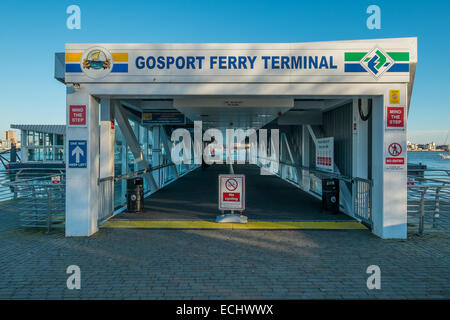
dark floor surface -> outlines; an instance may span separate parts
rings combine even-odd
[[[115,219],[166,220],[214,220],[220,213],[218,209],[218,174],[229,174],[229,166],[215,164],[204,170],[200,168],[190,173],[148,197],[145,202],[145,208],[143,213],[132,213],[124,212],[116,216]],[[250,220],[278,220],[309,221],[313,220],[322,221],[331,221],[352,220],[352,218],[344,214],[336,214],[321,211],[321,201],[274,175],[260,175],[260,169],[255,165],[238,165],[233,165],[235,174],[244,174],[246,178],[246,209],[244,213]]]

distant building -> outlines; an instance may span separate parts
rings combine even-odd
[[[450,152],[450,145],[440,145],[436,147],[440,150],[441,150],[445,151]]]
[[[436,144],[435,142],[431,142],[431,143],[425,145],[425,149],[429,151],[435,151],[436,149]]]
[[[11,148],[11,144],[16,144],[16,147],[18,143],[15,130],[8,130],[4,132],[4,135],[5,139],[3,140],[1,140],[1,144],[2,148],[7,149]]]
[[[407,141],[407,150],[410,151],[414,151],[418,150],[418,145],[413,143],[409,141]]]
[[[22,162],[51,163],[64,163],[65,135],[65,125],[21,125],[12,124],[10,128],[21,130],[21,140]]]

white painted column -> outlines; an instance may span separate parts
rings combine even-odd
[[[160,148],[160,126],[154,126],[152,127],[153,133],[152,154],[152,167],[158,167],[160,164],[161,149]],[[158,186],[158,188],[161,188],[160,177],[160,169],[152,171],[154,180]]]
[[[309,132],[306,125],[302,125],[302,152],[301,157],[302,163],[301,163],[303,167],[310,167],[310,160],[309,162],[310,155],[309,134]],[[302,170],[302,180],[299,185],[301,185],[303,190],[307,192],[310,190],[310,179],[309,172],[306,170]]]
[[[98,231],[98,196],[99,160],[99,105],[95,98],[90,95],[82,85],[76,92],[71,85],[67,87],[66,106],[67,113],[66,142],[66,219],[65,231],[66,236],[90,236]],[[69,163],[70,141],[86,141],[86,168],[71,168]],[[69,111],[70,105],[86,105],[86,126],[69,127]]]
[[[358,99],[356,96],[353,100],[353,123],[352,160],[352,176],[367,179],[368,177],[368,145],[369,141],[368,136],[369,120],[365,121],[362,120],[359,111]],[[369,111],[368,108],[368,99],[364,97],[361,101],[361,108],[364,115],[367,115]]]
[[[100,178],[114,177],[114,165],[115,131],[114,122],[113,107],[109,98],[101,99],[100,124],[100,163],[99,174]],[[111,179],[101,183],[100,187],[102,194],[100,195],[103,202],[102,210],[106,210],[102,214],[103,216],[111,214],[114,210],[114,181]]]
[[[386,108],[389,104],[389,92],[385,92],[384,96],[375,97],[373,101],[372,146],[372,175],[374,184],[373,189],[373,211],[372,209],[374,223],[373,232],[382,238],[387,239],[405,239],[407,236],[407,183],[406,130],[385,130],[386,116]],[[402,147],[402,152],[405,158],[405,165],[400,169],[393,170],[386,167],[385,162],[385,156],[388,145],[393,142],[398,142]],[[400,106],[407,106],[406,85],[400,86],[393,86],[392,89],[400,90]]]

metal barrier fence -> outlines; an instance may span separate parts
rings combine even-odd
[[[158,184],[158,189],[154,189],[149,185],[145,191],[145,197],[177,180],[177,176],[175,172],[175,167],[178,171],[178,179],[195,169],[199,167],[199,165],[191,164],[180,164],[176,165],[172,163],[166,163],[161,165],[152,167],[148,169],[144,169],[131,172],[113,177],[107,177],[99,179],[99,211],[98,222],[102,224],[115,214],[126,208],[126,201],[120,203],[114,207],[114,199],[111,199],[109,195],[111,194],[115,184],[128,179],[136,177],[144,177],[145,174],[152,173],[155,171],[159,172],[158,179],[155,179],[155,183]]]
[[[58,227],[62,227],[65,220],[65,177],[64,170],[60,169],[53,169],[42,168],[38,169],[26,169],[4,170],[0,171],[0,202],[3,206],[12,208],[19,213],[21,226],[26,227],[46,228],[48,233],[53,228]]]
[[[450,230],[450,170],[418,170],[418,172],[411,172],[415,170],[410,170],[408,178],[408,230],[417,230],[418,234],[422,236],[425,231],[436,230]]]
[[[372,186],[373,184],[371,180],[359,178],[352,178],[352,191],[353,205],[354,215],[360,219],[366,224],[370,226],[374,225],[373,224],[372,215]]]
[[[321,198],[322,192],[322,178],[334,178],[339,180],[352,186],[351,194],[352,200],[352,208],[354,217],[360,220],[370,227],[373,227],[372,212],[372,194],[373,182],[370,180],[356,177],[356,179],[339,174],[317,170],[291,163],[280,161],[278,164],[278,170],[275,174],[281,178],[314,195]],[[268,161],[272,160],[269,158],[259,158]],[[262,166],[261,161],[257,165]]]

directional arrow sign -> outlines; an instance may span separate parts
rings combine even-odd
[[[86,168],[87,166],[87,141],[85,140],[69,140],[69,147],[68,160],[69,168]]]
[[[74,150],[72,152],[72,156],[75,155],[75,159],[76,159],[75,161],[77,164],[80,163],[80,155],[83,156],[84,156],[84,151],[78,146],[76,146]]]

